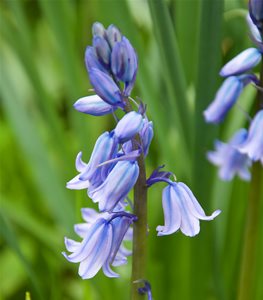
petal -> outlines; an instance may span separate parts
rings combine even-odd
[[[261,60],[261,54],[259,50],[255,48],[250,48],[245,50],[238,55],[230,61],[221,69],[220,74],[221,76],[225,77],[235,75],[246,72],[247,71],[256,66]]]
[[[76,176],[68,182],[67,181],[66,187],[69,189],[77,190],[89,188],[90,184],[91,183],[87,180],[81,180],[79,179],[79,175]]]
[[[109,174],[103,184],[96,189],[89,193],[89,197],[95,202],[99,202],[99,207],[100,211],[111,211],[116,206],[118,202],[126,198],[129,192],[136,182],[139,174],[139,168],[137,162],[123,161],[119,161],[115,166]]]
[[[238,148],[240,152],[248,155],[251,159],[255,161],[260,160],[263,158],[263,129],[262,131],[263,125],[263,109],[259,111],[258,111],[254,118],[253,119],[249,128],[247,139],[241,144]]]
[[[87,168],[87,164],[82,161],[82,152],[79,152],[76,158],[75,165],[76,168],[78,172],[82,172]]]
[[[112,242],[112,228],[111,224],[107,224],[104,228],[104,229],[99,241],[95,244],[90,255],[84,260],[80,263],[79,270],[79,275],[84,279],[88,279],[94,277],[107,259],[109,254]]]
[[[74,230],[76,234],[82,238],[86,238],[85,237],[87,234],[91,226],[90,224],[86,223],[82,223],[78,224],[75,224],[74,226]]]
[[[203,209],[191,191],[188,186],[181,182],[180,183],[179,181],[178,186],[183,194],[184,194],[184,198],[189,208],[189,211],[197,218],[203,220],[213,220],[221,211],[219,210],[214,211],[211,216],[206,216],[204,211]]]
[[[100,239],[105,227],[105,220],[100,218],[97,222],[90,227],[79,248],[73,253],[67,256],[66,253],[64,256],[71,262],[80,262],[83,260],[92,253],[93,249],[97,243]]]
[[[198,218],[195,217],[189,209],[187,202],[184,195],[181,190],[175,182],[172,186],[171,193],[171,198],[173,198],[178,204],[180,208],[181,216],[181,222],[180,229],[184,235],[192,237],[198,234],[200,230],[200,226]]]
[[[81,112],[95,116],[101,116],[112,113],[116,108],[102,100],[98,95],[94,95],[90,96],[82,97],[75,102],[74,107],[77,111]]]
[[[65,238],[64,241],[67,251],[72,252],[74,252],[80,247],[81,243],[79,242],[77,242],[71,239]]]
[[[261,43],[262,41],[262,39],[259,31],[255,24],[253,22],[251,18],[248,13],[247,18],[247,22],[253,39],[257,42]]]
[[[172,197],[172,189],[171,185],[168,185],[167,187],[163,189],[162,196],[162,202],[164,214],[165,222],[164,220],[165,225],[163,226],[159,226],[155,229],[158,231],[158,236],[167,235],[171,234],[177,231],[180,227],[182,219],[181,218],[181,212],[180,208],[176,199],[176,195]]]

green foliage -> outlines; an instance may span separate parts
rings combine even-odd
[[[73,224],[80,221],[80,207],[91,205],[84,192],[76,192],[65,189],[65,183],[75,175],[74,162],[76,153],[82,149],[86,161],[98,135],[114,125],[111,118],[86,116],[74,111],[72,105],[79,97],[87,95],[90,86],[83,61],[85,46],[91,43],[91,25],[95,20],[107,25],[115,23],[131,41],[139,55],[139,72],[134,94],[147,103],[149,115],[154,122],[155,136],[147,162],[148,174],[157,166],[163,164],[174,171],[179,181],[184,181],[190,185],[207,212],[219,208],[224,212],[214,221],[201,224],[201,234],[191,240],[180,233],[167,237],[156,238],[155,227],[163,222],[161,206],[161,186],[152,188],[149,193],[149,217],[148,278],[152,286],[154,299],[221,299],[236,299],[245,212],[247,203],[248,185],[237,179],[230,183],[224,183],[218,180],[214,169],[206,162],[205,153],[212,146],[215,135],[227,140],[237,128],[245,124],[246,119],[240,110],[236,108],[227,119],[223,126],[206,125],[203,120],[202,111],[212,99],[220,83],[218,72],[221,64],[250,44],[245,34],[244,1],[225,1],[225,13],[223,1],[189,0],[159,1],[123,0],[72,1],[68,0],[38,1],[5,0],[0,3],[1,12],[0,21],[1,50],[0,95],[1,99],[0,118],[1,195],[0,232],[1,236],[0,261],[1,268],[0,299],[13,300],[19,299],[120,300],[129,299],[129,288],[130,265],[120,268],[121,278],[109,279],[100,274],[91,280],[83,281],[77,275],[77,266],[67,262],[60,253],[64,250],[63,239],[65,235],[74,237]],[[244,109],[249,110],[254,96],[254,89],[247,88],[240,102]],[[255,300],[262,299],[262,268],[258,267],[255,285]],[[258,257],[262,256],[262,224]]]

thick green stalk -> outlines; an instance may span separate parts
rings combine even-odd
[[[263,196],[261,195],[263,190],[262,186],[262,167],[259,161],[253,165],[252,170],[252,178],[248,202],[245,230],[244,237],[244,244],[242,256],[242,261],[240,275],[238,294],[238,300],[247,300],[254,299],[253,294],[255,279],[255,272],[257,261],[257,256],[256,258],[259,235],[260,209]],[[256,102],[256,110],[263,108],[263,95],[262,91],[258,91]],[[261,65],[260,82],[260,86],[263,87],[263,64]]]

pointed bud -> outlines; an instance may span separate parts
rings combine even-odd
[[[103,37],[107,34],[106,33],[104,26],[101,23],[97,22],[95,22],[92,27],[92,34],[94,37],[97,36]]]
[[[237,76],[232,76],[226,79],[221,86],[217,92],[214,100],[208,107],[204,112],[204,116],[207,123],[220,123],[225,117],[228,112],[236,102],[244,87],[246,85],[250,82],[257,80],[252,76],[248,74],[247,75]]]
[[[98,69],[102,71],[103,72],[107,72],[107,70],[99,61],[94,48],[89,46],[86,48],[85,55],[85,60],[86,68],[88,72],[89,73],[92,68]]]
[[[140,131],[143,125],[143,120],[142,115],[134,111],[127,113],[118,123],[114,131],[115,135],[121,143],[125,142],[125,141],[129,140]]]
[[[235,57],[230,61],[221,69],[220,74],[221,76],[226,77],[243,73],[250,70],[251,69],[257,65],[261,61],[262,55],[258,49],[254,48],[250,48],[245,50]]]
[[[137,56],[134,49],[131,45],[127,38],[123,37],[121,42],[116,43],[112,51],[111,58],[111,65],[112,71],[118,79],[126,83],[126,85],[130,83],[134,84],[136,74],[138,65],[137,58]]]
[[[90,81],[97,95],[98,95],[106,102],[111,105],[122,107],[123,107],[122,99],[121,94],[119,88],[110,76],[99,70],[94,68],[92,68],[89,73]]]
[[[114,25],[111,25],[107,28],[106,33],[107,39],[109,44],[112,49],[113,49],[114,45],[118,42],[121,41],[122,35],[119,29]]]
[[[75,102],[74,107],[77,111],[81,112],[95,116],[100,116],[108,114],[113,112],[116,108],[102,100],[98,95],[93,95],[91,96],[83,97],[79,99]]]
[[[93,39],[93,45],[94,49],[99,61],[105,68],[109,68],[110,62],[111,50],[108,43],[105,39],[105,38],[99,36],[95,36]]]

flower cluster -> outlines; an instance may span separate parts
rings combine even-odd
[[[132,213],[133,205],[127,196],[136,183],[139,176],[140,167],[137,161],[138,157],[146,159],[153,136],[153,123],[148,120],[145,107],[142,102],[138,103],[129,96],[134,85],[138,66],[136,52],[126,37],[122,35],[118,28],[111,24],[106,30],[101,23],[94,23],[93,28],[93,45],[87,48],[85,54],[85,61],[91,84],[96,94],[81,98],[74,104],[75,109],[81,112],[95,116],[112,114],[117,123],[113,130],[102,133],[97,140],[88,163],[82,161],[82,151],[77,155],[75,164],[78,174],[66,184],[68,189],[86,189],[89,197],[93,202],[98,204],[99,213],[93,209],[87,208],[82,208],[82,215],[85,223],[75,225],[75,231],[83,241],[79,242],[66,238],[65,243],[66,248],[70,254],[63,253],[67,260],[74,263],[79,263],[79,274],[84,280],[95,276],[101,268],[107,277],[118,277],[117,273],[112,270],[110,266],[119,266],[127,262],[127,256],[132,253],[123,245],[123,241],[132,239],[132,224],[137,221],[137,216]],[[163,191],[163,204],[165,225],[157,227],[158,235],[165,235],[173,233],[180,229],[186,236],[194,236],[199,233],[199,220],[212,220],[221,211],[216,211],[210,217],[206,216],[203,210],[186,184],[173,182],[169,178],[173,173],[162,171],[158,167],[147,180],[147,187],[162,181],[169,184]],[[114,112],[118,109],[122,110],[123,117],[118,119]],[[148,294],[148,287],[140,291]]]
[[[222,85],[219,89],[213,101],[204,112],[205,120],[210,123],[218,123],[222,122],[229,111],[237,101],[245,86],[251,83],[262,93],[262,90],[259,86],[259,80],[255,74],[250,71],[261,62],[263,53],[263,46],[261,30],[262,20],[263,14],[262,10],[263,6],[263,1],[254,0],[250,2],[250,13],[247,17],[247,21],[250,32],[251,38],[256,47],[247,49],[242,52],[226,64],[220,71],[220,75],[226,78]],[[259,161],[263,164],[263,111],[262,106],[251,121],[248,131],[245,129],[238,130],[226,145],[218,140],[215,144],[216,151],[212,152],[208,152],[207,157],[210,162],[220,167],[219,172],[219,177],[223,180],[228,181],[232,179],[236,174],[244,180],[250,180],[250,173],[248,168],[252,163],[252,161]]]

